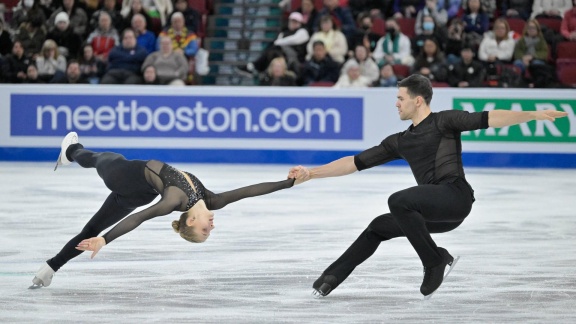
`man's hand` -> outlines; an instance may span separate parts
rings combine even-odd
[[[91,255],[91,259],[93,259],[98,252],[102,247],[106,245],[106,243],[103,237],[91,237],[93,238],[86,239],[82,241],[78,244],[76,248],[77,250],[86,251],[94,251]]]
[[[555,110],[539,110],[534,112],[534,119],[537,120],[544,120],[555,121],[556,118],[565,117],[568,115],[567,112],[563,112]]]
[[[295,167],[294,167],[289,170],[288,178],[294,178],[296,179],[293,185],[297,185],[306,181],[310,180],[310,174],[309,170],[305,167],[304,167],[300,165]]]

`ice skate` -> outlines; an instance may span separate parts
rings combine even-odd
[[[43,287],[47,287],[50,285],[55,272],[46,262],[39,270],[36,274],[32,281],[33,285],[28,288],[30,289],[37,289]]]
[[[435,291],[439,288],[443,281],[448,275],[460,257],[455,258],[450,255],[446,249],[439,247],[438,250],[443,257],[443,261],[439,265],[432,267],[424,267],[424,279],[420,289],[421,293],[425,296],[424,299],[429,299]],[[449,270],[445,273],[446,266],[450,266]]]
[[[335,276],[331,275],[326,275],[322,274],[313,284],[313,290],[312,294],[318,297],[322,296],[326,296],[339,285],[338,280]]]
[[[78,143],[78,136],[76,132],[71,132],[66,135],[62,141],[61,146],[61,151],[56,164],[54,171],[56,171],[57,167],[60,165],[67,165],[71,164],[71,162],[66,155],[66,151],[67,149],[70,145]]]

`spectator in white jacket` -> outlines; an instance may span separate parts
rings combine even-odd
[[[38,74],[41,79],[45,81],[50,81],[54,76],[58,72],[64,73],[66,70],[67,61],[63,55],[59,55],[57,45],[54,40],[49,39],[44,42],[42,47],[40,55],[36,58],[36,65],[38,70]]]
[[[506,63],[510,63],[513,57],[515,45],[515,41],[511,35],[510,28],[508,23],[505,18],[499,18],[494,23],[493,30],[485,33],[479,47],[478,56],[480,60],[486,63],[493,63],[497,61],[502,61]]]
[[[331,16],[325,15],[320,18],[320,27],[319,31],[314,33],[310,39],[307,46],[307,54],[306,59],[310,60],[313,53],[313,48],[312,44],[316,41],[322,41],[325,45],[326,50],[333,60],[339,63],[343,63],[348,50],[348,45],[346,37],[341,31],[336,28]]]
[[[336,88],[367,88],[372,85],[372,81],[365,76],[361,75],[360,66],[358,63],[352,63],[348,65],[347,69],[343,69],[345,73],[340,76],[337,82],[333,87]]]
[[[349,67],[353,65],[358,65],[360,69],[360,74],[368,78],[372,82],[373,82],[379,79],[379,68],[374,59],[370,56],[367,48],[361,44],[357,44],[354,50],[354,56],[345,62],[342,68],[342,74],[345,74]]]
[[[401,32],[400,26],[394,18],[390,18],[386,20],[386,35],[381,38],[377,43],[373,55],[373,57],[379,65],[387,63],[392,64],[401,64],[409,66],[412,66],[414,62],[414,58],[411,52],[411,42],[409,38]]]
[[[534,0],[532,10],[532,14],[531,18],[555,18],[560,20],[563,19],[564,13],[569,10],[573,7],[572,0]]]

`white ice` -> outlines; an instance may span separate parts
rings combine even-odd
[[[422,266],[405,237],[383,242],[373,256],[355,270],[350,277],[328,296],[318,299],[311,295],[311,283],[350,245],[374,217],[388,211],[387,198],[392,193],[416,183],[406,167],[380,167],[339,178],[315,180],[288,190],[235,203],[216,213],[215,229],[206,244],[192,244],[180,239],[169,225],[179,214],[156,218],[104,247],[94,260],[85,252],[57,272],[50,287],[34,290],[27,289],[36,271],[79,231],[109,193],[95,172],[73,165],[54,171],[52,163],[0,163],[0,323],[133,323],[150,322],[173,323],[392,323],[401,322],[576,323],[576,219],[575,206],[576,170],[508,169],[465,169],[478,198],[471,213],[461,226],[452,232],[434,235],[436,242],[461,258],[453,272],[429,301],[423,301],[419,289],[422,278]],[[218,192],[258,182],[280,180],[286,176],[289,165],[239,165],[173,164],[197,175],[210,190]]]

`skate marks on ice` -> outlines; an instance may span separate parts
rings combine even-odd
[[[415,184],[409,170],[402,168],[376,168],[345,177],[319,180],[281,192],[236,203],[216,212],[215,229],[206,244],[189,244],[173,233],[169,223],[178,217],[177,213],[147,222],[134,231],[103,248],[93,261],[84,253],[58,271],[49,287],[33,290],[27,289],[40,265],[57,252],[67,240],[77,233],[109,194],[93,170],[84,170],[74,165],[53,171],[53,163],[0,163],[0,194],[3,198],[0,224],[0,323],[69,322],[80,316],[84,322],[117,322],[119,318],[128,323],[152,322],[245,323],[284,323],[479,322],[571,323],[576,321],[573,308],[576,303],[576,239],[573,195],[576,170],[509,170],[467,169],[467,178],[474,188],[477,200],[469,217],[459,228],[449,233],[434,235],[437,244],[457,255],[465,256],[432,298],[423,304],[419,289],[422,279],[422,266],[406,240],[401,238],[382,243],[374,255],[327,297],[315,299],[310,294],[312,283],[356,238],[374,217],[388,211],[386,204],[389,194]],[[210,190],[217,192],[260,181],[271,181],[284,178],[290,166],[184,165],[178,166],[197,175]]]

